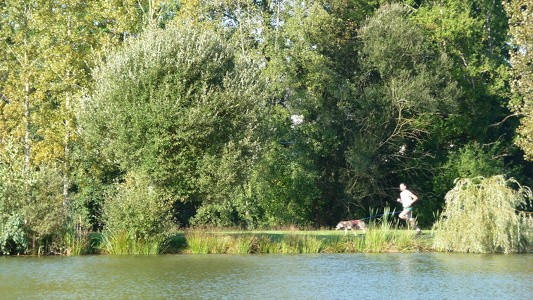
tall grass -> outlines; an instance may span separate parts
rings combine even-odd
[[[219,230],[205,230],[193,229],[187,230],[171,239],[161,237],[149,239],[136,238],[132,232],[121,232],[112,234],[108,232],[100,233],[91,233],[66,235],[64,241],[65,249],[60,253],[70,255],[77,255],[101,253],[106,254],[150,254],[173,253],[216,254],[265,254],[269,253],[286,254],[310,253],[406,252],[430,251],[431,246],[427,237],[415,236],[414,231],[400,230],[396,229],[398,223],[388,222],[373,225],[365,234],[352,235],[332,230],[306,231],[226,232]]]
[[[279,253],[319,253],[323,251],[326,247],[326,243],[324,238],[319,238],[315,236],[288,234],[280,241],[278,247]]]
[[[197,230],[191,230],[186,235],[186,239],[187,243],[190,253],[205,254],[212,253],[210,254],[222,253],[226,253],[227,251],[229,240],[229,236],[220,236],[213,233]]]
[[[162,236],[159,236],[147,238],[138,238],[131,232],[121,231],[114,233],[106,232],[102,233],[99,249],[105,253],[112,254],[162,254],[168,245],[168,239]]]
[[[187,242],[187,246],[181,251],[184,253],[201,253],[205,254],[224,253],[238,254],[253,253],[277,253],[284,254],[307,253],[345,253],[368,252],[416,252],[429,250],[430,246],[425,237],[416,236],[413,231],[397,230],[392,222],[387,221],[379,226],[369,229],[366,234],[352,235],[345,235],[336,231],[305,232],[305,231],[276,233],[252,232],[230,233],[202,231],[197,229],[186,231],[184,238]]]
[[[368,252],[410,252],[419,251],[427,248],[428,246],[423,244],[425,244],[426,239],[415,237],[415,232],[408,230],[400,230],[400,219],[396,218],[391,214],[389,208],[385,208],[383,214],[378,225],[376,221],[371,227],[372,229],[368,231],[364,243],[364,249],[361,251]]]
[[[76,232],[78,231],[73,231],[66,233],[63,239],[64,249],[62,249],[61,253],[67,255],[76,255],[93,254],[97,253],[97,249],[98,241],[95,234],[84,231]]]
[[[196,230],[186,232],[185,238],[186,238],[188,247],[184,252],[193,253],[201,253],[205,254],[222,253],[242,254],[249,253],[321,253],[326,247],[325,239],[307,235],[286,234],[281,238],[276,238],[272,237],[267,234],[248,234],[246,233],[226,235],[222,233],[203,232]]]

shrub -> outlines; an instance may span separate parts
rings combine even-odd
[[[103,233],[108,239],[107,252],[118,252],[113,250],[115,241],[117,246],[130,243],[125,241],[131,240],[150,243],[159,243],[170,237],[170,232],[175,228],[171,218],[172,201],[158,193],[157,188],[144,176],[135,173],[131,173],[127,176],[126,181],[117,185],[116,194],[111,195],[104,204],[104,220],[105,224]]]

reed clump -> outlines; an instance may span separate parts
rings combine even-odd
[[[203,231],[199,230],[190,230],[186,235],[186,239],[188,247],[188,252],[198,254],[208,254],[227,253],[227,249],[229,248],[230,236],[221,236],[217,234]]]
[[[99,242],[97,234],[86,231],[75,231],[66,233],[62,241],[62,243],[64,246],[60,254],[69,255],[75,255],[96,254],[98,251],[97,247]]]
[[[279,243],[278,247],[279,253],[319,253],[323,251],[325,247],[326,243],[324,238],[320,238],[313,236],[305,235],[287,234]]]
[[[152,237],[139,237],[135,235],[134,231],[120,231],[118,232],[103,232],[100,237],[100,242],[98,248],[103,253],[124,255],[129,254],[162,254],[168,246],[170,239],[161,235]]]

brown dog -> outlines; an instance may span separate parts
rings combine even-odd
[[[337,224],[336,229],[337,230],[343,229],[344,227],[345,233],[346,236],[348,229],[350,229],[353,231],[354,235],[357,235],[356,230],[356,229],[360,229],[364,232],[366,232],[367,226],[365,222],[361,220],[352,220],[348,221],[342,221]]]

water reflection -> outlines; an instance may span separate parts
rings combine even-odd
[[[531,282],[533,271],[533,255],[481,255],[463,254],[422,253],[418,254],[327,254],[305,255],[185,255],[129,256],[35,257],[0,257],[0,299],[251,299],[343,299],[349,297],[380,299],[407,297],[411,299],[482,299],[486,298],[509,299],[529,299],[533,297]]]

